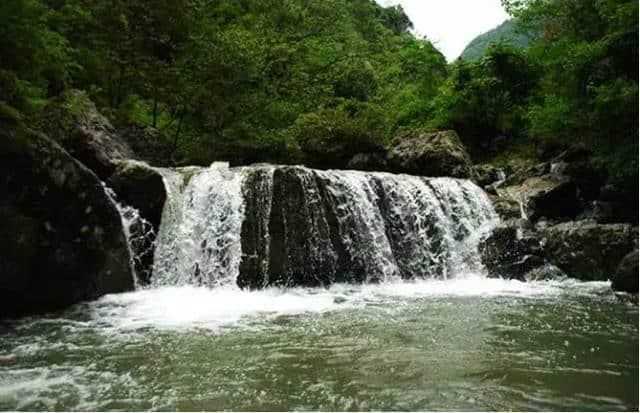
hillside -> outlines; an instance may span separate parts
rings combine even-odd
[[[502,40],[506,42],[517,46],[526,47],[531,43],[532,39],[529,35],[518,33],[516,27],[517,19],[509,19],[495,28],[485,33],[478,36],[470,42],[460,56],[461,60],[473,60],[482,56],[491,44],[495,43]]]

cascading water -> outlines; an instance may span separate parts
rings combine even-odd
[[[202,285],[211,287],[237,284],[242,287],[260,288],[270,285],[325,285],[335,282],[376,282],[402,278],[450,278],[460,273],[481,272],[481,267],[475,250],[481,234],[489,230],[498,220],[484,192],[469,181],[447,178],[424,178],[412,176],[350,171],[320,171],[307,168],[263,165],[233,168],[223,163],[217,163],[208,168],[162,169],[168,192],[154,258],[152,285]]]

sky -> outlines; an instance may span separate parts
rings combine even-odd
[[[460,55],[468,43],[477,36],[497,26],[509,17],[502,7],[500,0],[375,0],[385,6],[400,4],[413,23],[415,34],[421,37],[425,36],[444,54],[448,61],[453,61]]]

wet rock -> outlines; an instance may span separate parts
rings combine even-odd
[[[238,284],[242,287],[257,288],[270,285],[283,286],[319,286],[347,280],[352,273],[340,263],[349,260],[338,236],[337,219],[328,206],[327,195],[312,170],[295,167],[282,167],[275,170],[273,174],[272,204],[269,213],[268,228],[261,227],[261,202],[262,192],[248,185],[245,216],[254,218],[245,219],[242,230],[242,259]],[[267,231],[270,236],[268,250],[264,242],[264,235]]]
[[[536,237],[530,234],[522,235],[519,234],[522,230],[512,223],[508,223],[497,228],[483,241],[479,245],[479,250],[482,263],[486,266],[489,272],[490,276],[503,278],[524,280],[526,274],[546,264],[541,247]]]
[[[504,174],[501,169],[489,164],[478,164],[473,166],[472,171],[472,179],[478,186],[485,187],[497,182],[504,178]]]
[[[561,268],[568,276],[584,280],[606,280],[611,278],[621,260],[627,252],[637,247],[638,233],[638,228],[628,224],[600,224],[591,220],[582,220],[562,223],[548,228],[542,232],[545,252],[549,261]]]
[[[527,218],[534,221],[542,217],[549,218],[570,219],[576,217],[580,209],[576,185],[569,177],[550,174],[533,177],[527,179],[519,185],[513,185],[498,189],[499,194],[503,197],[518,201],[523,203],[524,211]]]
[[[384,156],[378,153],[358,153],[352,158],[347,165],[347,169],[359,170],[366,171],[384,171],[388,170],[388,165],[386,160]]]
[[[450,131],[427,132],[405,135],[395,138],[388,155],[388,159],[390,166],[394,172],[401,172],[414,175],[435,177],[442,176],[461,178],[469,178],[472,174],[472,164],[468,153],[456,132]]]
[[[637,249],[624,256],[624,257],[619,264],[612,279],[612,288],[617,291],[638,294],[639,274],[639,252]]]
[[[107,181],[108,186],[114,190],[117,195],[119,200],[125,204],[136,208],[144,218],[152,224],[157,231],[159,227],[166,198],[166,189],[164,184],[162,175],[154,169],[144,163],[136,161],[129,160],[118,162],[114,172]]]
[[[531,270],[524,274],[524,280],[529,281],[537,281],[558,280],[565,279],[566,275],[561,269],[554,265],[546,263]]]
[[[521,217],[521,211],[520,204],[516,201],[489,194],[489,198],[492,203],[495,210],[502,220],[506,220],[513,219],[517,219]]]
[[[130,257],[119,213],[106,194],[99,178],[51,140],[28,130],[19,124],[8,125],[3,122],[0,128],[0,226],[4,234],[0,238],[0,318],[54,310],[85,300],[93,299],[105,294],[131,290],[133,286]]]
[[[124,205],[135,208],[139,214],[139,219],[134,216],[125,218],[133,219],[129,229],[131,236],[131,247],[135,256],[135,269],[139,280],[144,283],[148,283],[152,275],[152,271],[155,246],[155,238],[160,226],[163,210],[167,195],[162,176],[154,169],[141,162],[129,160],[119,163],[114,173],[107,182],[108,186],[113,189],[119,202]]]

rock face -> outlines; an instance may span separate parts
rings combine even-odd
[[[388,159],[390,166],[394,172],[399,172],[422,176],[446,176],[460,178],[469,178],[472,173],[471,169],[472,165],[469,154],[455,131],[440,131],[438,132],[425,132],[415,135],[401,136],[395,139],[388,155]]]
[[[139,212],[139,216],[125,216],[130,222],[129,228],[131,248],[135,256],[134,264],[137,277],[143,283],[148,283],[152,275],[152,271],[155,246],[154,242],[160,226],[163,210],[167,195],[163,178],[156,170],[141,162],[129,160],[120,162],[115,171],[107,182],[108,186],[115,191],[119,202],[135,209]],[[131,212],[125,211],[126,214]]]
[[[636,249],[625,256],[618,266],[612,280],[612,287],[614,290],[637,294],[639,285],[639,251]]]
[[[127,143],[118,133],[110,121],[97,110],[95,106],[82,91],[68,91],[65,100],[75,103],[57,102],[47,109],[47,119],[41,124],[41,129],[47,136],[51,136],[74,157],[90,169],[104,181],[115,171],[118,161],[125,159],[132,159],[136,157],[133,151]]]
[[[579,203],[576,184],[568,177],[549,173],[541,176],[535,176],[527,179],[520,184],[513,185],[498,189],[498,193],[503,197],[515,200],[523,203],[524,211],[527,218],[533,221],[543,217],[548,218],[563,218],[567,219],[575,218],[579,210]]]
[[[107,181],[109,187],[113,189],[118,195],[118,199],[131,206],[137,209],[143,217],[151,223],[156,229],[159,227],[162,215],[162,211],[166,200],[166,189],[164,184],[162,175],[152,168],[141,162],[129,160],[119,162],[114,172]]]
[[[590,220],[566,222],[548,228],[543,231],[545,252],[550,261],[551,261],[572,277],[584,280],[606,280],[612,278],[621,259],[630,251],[637,248],[638,228],[628,224],[600,224]]]
[[[386,160],[384,156],[378,153],[358,153],[352,158],[347,165],[347,169],[359,170],[366,171],[384,171],[388,170],[388,165]]]
[[[479,246],[479,250],[482,262],[486,266],[490,276],[512,279],[525,280],[533,278],[538,279],[545,278],[543,268],[548,265],[543,257],[542,250],[537,239],[532,236],[519,236],[517,225],[513,223],[507,223],[495,229]]]
[[[51,140],[28,130],[18,123],[0,126],[0,227],[4,229],[0,242],[0,318],[59,309],[82,300],[94,299],[104,294],[126,291],[133,288],[130,256],[119,213],[96,176]]]

